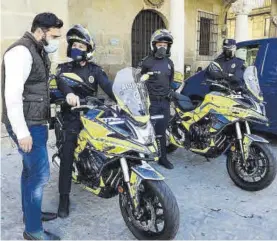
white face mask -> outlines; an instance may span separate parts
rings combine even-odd
[[[57,39],[52,39],[48,41],[48,45],[46,46],[44,46],[45,51],[48,53],[52,53],[56,52],[59,46],[59,40]]]

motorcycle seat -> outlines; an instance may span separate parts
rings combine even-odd
[[[195,109],[195,107],[192,102],[190,98],[187,96],[180,94],[176,92],[173,93],[173,97],[177,102],[178,106],[184,111],[190,111],[194,109]]]

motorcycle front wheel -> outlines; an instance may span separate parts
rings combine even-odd
[[[169,187],[165,183],[164,181],[158,181],[146,180],[141,183],[139,188],[140,190],[139,194],[140,198],[140,213],[135,215],[132,207],[126,194],[120,194],[119,198],[119,202],[122,215],[124,220],[126,224],[129,229],[137,239],[142,240],[168,240],[173,239],[176,235],[179,228],[179,209],[175,197]]]
[[[229,152],[227,159],[227,169],[230,177],[236,185],[244,190],[251,191],[258,191],[263,189],[267,187],[272,183],[275,178],[276,174],[276,160],[269,145],[265,143],[259,143],[253,142],[250,147],[249,157],[246,162],[246,165],[243,163],[241,155],[237,155],[241,158],[236,157],[232,152]]]

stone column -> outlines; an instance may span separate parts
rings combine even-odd
[[[271,3],[272,4],[271,7],[271,18],[270,31],[269,36],[272,37],[277,37],[277,0],[272,0]]]
[[[249,40],[248,31],[248,16],[250,12],[251,12],[255,4],[255,1],[251,0],[252,1],[246,0],[239,0],[232,4],[232,10],[236,15],[235,37],[235,38],[237,42]]]
[[[175,67],[175,71],[176,71],[180,72],[183,76],[184,72],[184,60],[185,38],[185,13],[184,0],[170,0],[170,30],[174,38],[174,42],[172,46],[171,53],[171,57],[174,63]]]

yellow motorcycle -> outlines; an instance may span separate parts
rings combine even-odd
[[[218,81],[206,80],[206,84],[209,83],[212,91],[205,96],[204,100],[195,106],[188,97],[175,92],[172,95],[172,106],[176,113],[171,118],[167,133],[167,149],[168,153],[175,151],[178,147],[184,147],[193,152],[201,155],[207,158],[215,158],[223,154],[227,154],[227,169],[231,178],[236,185],[245,190],[252,191],[256,191],[264,189],[272,183],[276,175],[276,159],[269,145],[268,141],[258,136],[251,133],[250,123],[268,124],[268,120],[266,116],[264,103],[258,80],[256,67],[250,65],[244,72],[245,89],[235,90],[229,86],[227,82],[223,80]]]
[[[147,161],[158,160],[159,153],[154,131],[151,120],[160,118],[160,116],[149,116],[149,100],[148,93],[143,83],[137,70],[132,68],[125,68],[118,72],[113,84],[113,89],[118,105],[109,106],[93,97],[86,98],[84,103],[77,107],[73,107],[72,111],[80,112],[80,117],[83,127],[78,137],[78,142],[75,154],[73,180],[84,185],[85,189],[102,198],[112,198],[119,193],[119,204],[124,221],[129,229],[137,239],[157,239],[165,240],[174,238],[179,228],[179,209],[175,197],[164,181],[164,177],[149,165]],[[60,151],[63,144],[63,122],[60,110],[64,101],[55,84],[55,79],[50,83],[52,101],[55,114],[55,130],[57,138],[57,145]],[[57,78],[63,78],[74,90],[79,91],[89,88],[78,75],[70,73],[64,73]],[[59,152],[53,158],[53,163],[59,163]]]

